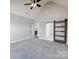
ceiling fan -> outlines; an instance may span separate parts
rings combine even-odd
[[[31,3],[27,3],[23,5],[31,5],[31,8],[29,9],[32,9],[37,6],[37,7],[41,7],[41,5],[37,3],[41,1],[42,0],[31,0]]]

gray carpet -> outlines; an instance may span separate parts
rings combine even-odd
[[[49,41],[38,39],[39,40],[33,39],[29,39],[31,40],[26,40],[13,44],[11,44],[10,51],[11,51],[10,54],[10,59],[68,59],[68,47],[66,45],[62,44]]]

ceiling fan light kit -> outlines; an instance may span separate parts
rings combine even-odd
[[[37,6],[37,7],[41,7],[41,5],[40,4],[36,4],[42,0],[31,0],[31,3],[27,3],[23,5],[31,5],[31,8],[29,9],[32,9]]]
[[[35,2],[34,7],[36,7],[36,3]]]

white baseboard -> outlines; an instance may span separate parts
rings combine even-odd
[[[11,41],[10,40],[10,44],[19,42],[25,40],[30,39],[30,37],[27,38],[23,39],[22,39]]]

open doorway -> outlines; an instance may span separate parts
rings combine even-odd
[[[38,38],[38,25],[35,25],[34,28],[34,37],[37,38]]]
[[[53,36],[53,23],[46,23],[46,39],[50,41],[54,41]]]

